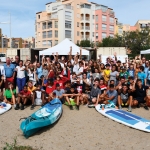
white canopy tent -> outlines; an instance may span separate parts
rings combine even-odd
[[[140,50],[140,54],[150,54],[150,49],[147,50],[141,51]]]
[[[72,55],[76,55],[78,51],[79,54],[80,52],[80,47],[79,47],[73,43],[73,42],[68,39],[63,40],[62,42],[55,46],[51,48],[49,48],[45,50],[39,52],[39,55],[52,55],[52,53],[56,54],[57,51],[59,55],[68,55],[68,54],[70,51],[70,47],[72,47]],[[89,51],[82,49],[82,55],[88,55],[89,57]]]

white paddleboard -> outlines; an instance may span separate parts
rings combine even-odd
[[[2,114],[6,112],[11,109],[11,105],[9,104],[4,103],[6,106],[2,108],[0,108],[0,114]],[[3,102],[2,101],[2,103],[3,103]]]
[[[148,132],[150,132],[150,120],[148,120],[139,116],[136,115],[123,110],[119,110],[114,108],[106,109],[102,110],[100,107],[100,105],[97,105],[95,108],[98,112],[107,117],[115,121],[123,124],[130,127],[143,131]]]

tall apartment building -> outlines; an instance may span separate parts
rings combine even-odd
[[[56,0],[56,2],[51,2],[46,4],[46,10],[41,12],[36,13],[36,17],[35,26],[36,30],[35,37],[35,47],[38,48],[47,48],[53,46],[57,44],[66,38],[68,38],[75,43],[79,43],[82,40],[88,39],[88,40],[96,42],[100,41],[104,38],[108,36],[114,36],[115,22],[115,15],[114,11],[106,6],[86,1],[88,0]]]

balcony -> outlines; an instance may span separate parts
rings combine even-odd
[[[85,19],[86,21],[90,21],[90,17],[86,17]]]
[[[84,17],[81,17],[81,20],[84,20]]]
[[[84,26],[81,26],[81,30],[84,30]]]
[[[90,40],[90,36],[86,36],[85,38],[86,40]]]
[[[73,7],[70,5],[65,5],[64,7],[67,9],[71,9],[72,11]]]
[[[53,16],[49,16],[48,19],[58,19],[58,15],[51,15]]]
[[[86,31],[87,30],[90,30],[90,26],[85,26]]]

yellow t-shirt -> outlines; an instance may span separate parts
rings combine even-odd
[[[104,79],[105,81],[109,81],[110,77],[111,70],[106,70],[105,68],[104,73]]]
[[[33,86],[32,89],[28,87],[28,91],[31,92],[35,90],[36,88],[37,87]]]

